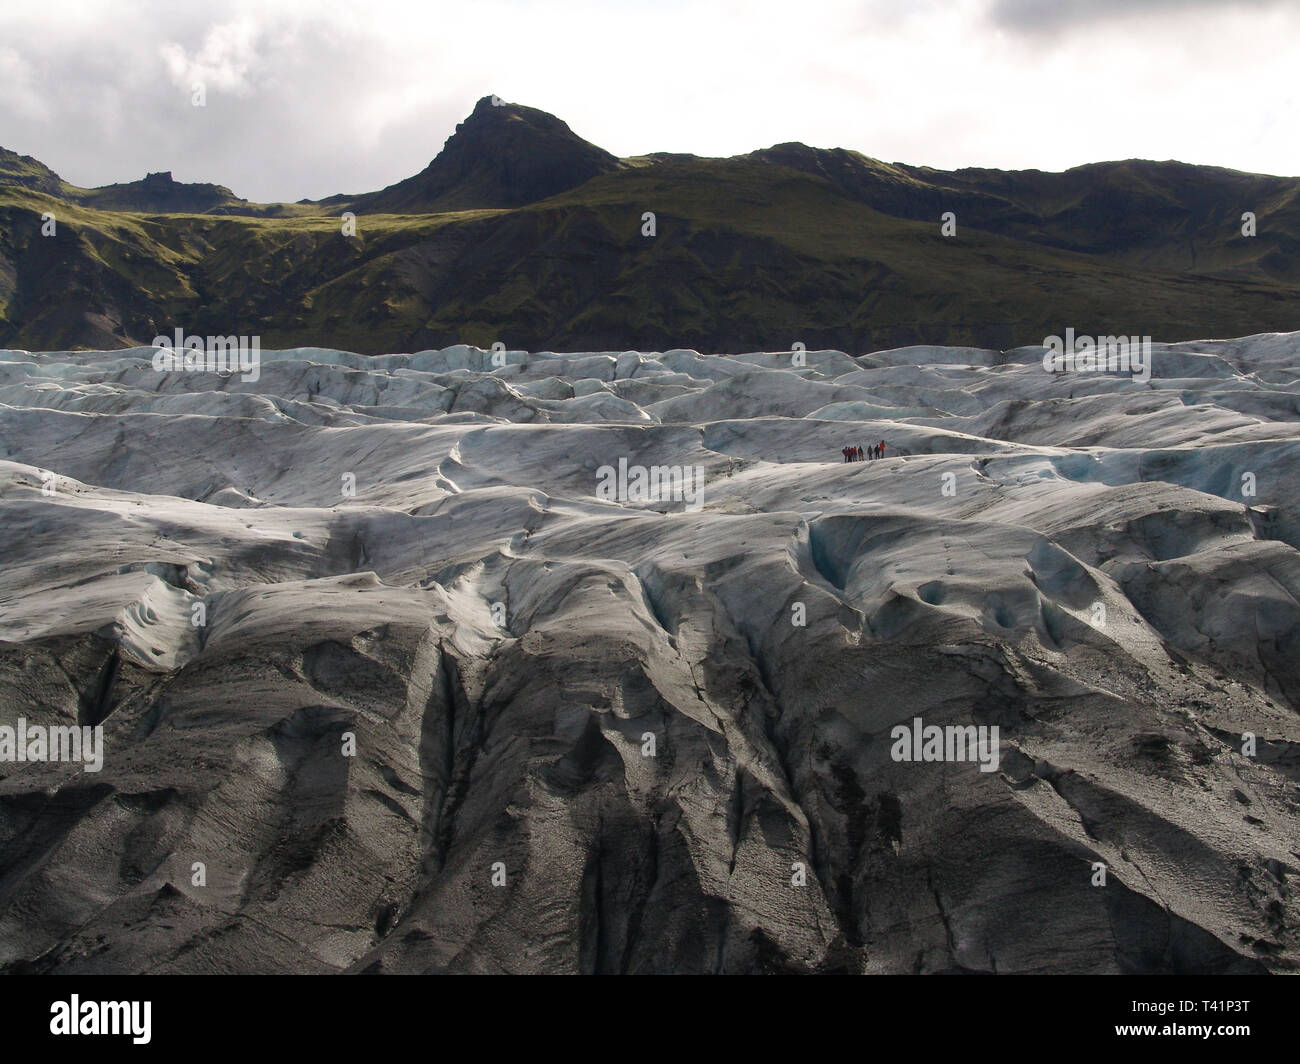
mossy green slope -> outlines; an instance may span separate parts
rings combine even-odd
[[[200,212],[142,212],[107,208],[122,197],[71,189],[32,159],[0,154],[0,345],[37,349],[128,346],[180,327],[190,332],[259,335],[264,346],[328,345],[369,353],[465,343],[554,350],[690,347],[716,351],[833,346],[854,352],[917,342],[1012,347],[1073,327],[1081,333],[1139,333],[1170,340],[1300,329],[1300,186],[1297,181],[1173,163],[1118,162],[1053,174],[970,170],[947,173],[883,163],[856,153],[785,145],[728,160],[656,155],[611,164],[564,124],[481,104],[461,129],[455,158],[381,194],[291,205],[257,205],[224,198]],[[500,207],[501,196],[528,198],[526,184],[473,156],[515,142],[546,155],[527,180],[572,187],[530,202]],[[941,236],[940,215],[950,209],[957,217],[956,236]],[[1257,216],[1258,236],[1241,235],[1241,213]],[[56,236],[40,235],[45,213],[57,219]],[[198,201],[217,186],[182,186]],[[641,234],[646,212],[655,213],[655,236]],[[345,233],[341,214],[356,213],[356,234]],[[404,214],[373,208],[399,200]]]

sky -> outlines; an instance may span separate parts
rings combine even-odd
[[[0,7],[0,146],[37,158],[74,184],[91,187],[170,170],[177,180],[216,182],[253,201],[286,201],[376,190],[422,170],[480,98],[490,94],[557,114],[578,134],[621,157],[663,150],[725,157],[788,141],[853,149],[879,159],[952,169],[965,166],[1059,170],[1082,163],[1125,158],[1171,159],[1288,176],[1300,175],[1300,0],[548,0],[366,0],[42,0]],[[205,106],[193,106],[199,83]]]

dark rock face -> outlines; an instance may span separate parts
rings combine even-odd
[[[796,371],[789,352],[719,358],[689,352],[556,355],[463,348],[373,359],[332,351],[266,352],[258,381],[151,369],[148,351],[0,360],[0,727],[103,727],[103,765],[0,761],[0,970],[10,972],[1291,972],[1300,964],[1300,715],[1300,527],[1295,520],[1300,335],[1156,347],[1152,381],[1044,374],[1038,352],[917,349],[860,357],[814,350]],[[653,500],[599,495],[602,466],[698,468],[703,495]],[[998,733],[997,761],[897,743],[918,718],[955,736]],[[843,464],[839,446],[884,440],[885,460]]]
[[[621,163],[613,156],[576,136],[563,121],[542,111],[484,97],[446,143],[442,151],[420,174],[355,201],[358,210],[399,213],[413,211],[519,207],[574,188],[594,177],[619,170]]]

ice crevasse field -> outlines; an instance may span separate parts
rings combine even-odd
[[[34,725],[103,726],[103,767],[37,761],[0,763],[0,971],[1286,971],[1300,963],[1300,553],[1300,334],[1265,335],[1154,346],[1149,382],[1113,373],[1046,373],[1042,348],[776,352],[721,356],[693,352],[496,353],[468,347],[371,357],[315,348],[262,352],[257,375],[155,370],[151,350],[0,354],[0,707]],[[897,760],[890,730],[913,722],[999,729],[996,771],[970,761]],[[845,463],[842,448],[885,441],[883,460]]]

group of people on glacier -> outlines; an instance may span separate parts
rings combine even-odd
[[[863,448],[859,445],[852,445],[843,447],[842,452],[845,462],[852,462],[865,460],[872,460],[884,457],[886,443],[882,440],[877,444],[870,447],[864,452]]]

